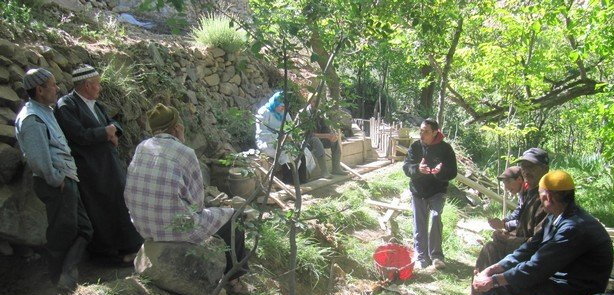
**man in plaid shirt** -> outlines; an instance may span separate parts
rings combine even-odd
[[[155,241],[182,241],[198,244],[203,242],[212,235],[217,235],[223,239],[230,248],[231,224],[230,219],[234,212],[233,208],[204,208],[204,186],[201,171],[194,150],[183,144],[184,140],[184,127],[178,112],[175,108],[157,104],[148,114],[149,125],[155,136],[140,143],[137,147],[128,171],[125,193],[125,200],[136,227],[143,238]],[[235,230],[235,242],[237,259],[241,261],[245,255],[243,231]],[[247,264],[231,278],[231,285],[238,282],[237,278],[246,273]],[[229,271],[232,267],[230,252],[226,251],[227,266],[225,272]]]

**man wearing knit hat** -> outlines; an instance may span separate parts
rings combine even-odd
[[[568,173],[559,170],[550,172],[543,176],[539,182],[539,196],[545,210],[548,214],[542,228],[533,237],[510,255],[476,275],[472,286],[477,290],[489,294],[587,295],[605,292],[612,266],[613,252],[612,241],[602,224],[575,203],[575,186],[572,178]]]
[[[65,291],[72,290],[76,287],[78,276],[77,266],[84,251],[92,235],[92,227],[81,201],[77,185],[78,179],[76,165],[65,137],[53,114],[53,107],[57,101],[57,87],[55,78],[48,70],[41,68],[28,70],[23,79],[23,84],[30,98],[17,116],[15,123],[16,135],[21,149],[34,175],[33,180],[33,188],[37,195],[45,205],[48,219],[48,225],[46,235],[47,242],[46,247],[50,277],[53,283],[57,284],[58,288]]]
[[[205,208],[204,203],[205,192],[202,175],[195,151],[184,144],[184,127],[178,111],[173,107],[158,104],[147,113],[149,125],[155,136],[140,143],[136,149],[128,170],[125,194],[126,203],[137,228],[144,238],[156,241],[181,241],[199,244],[206,242],[212,235],[219,235],[230,248],[231,243],[231,218],[234,212],[233,208]],[[235,229],[235,243],[236,256],[239,262],[245,257],[244,232]],[[238,278],[246,273],[247,263],[233,275],[230,280],[231,288],[234,293],[241,293],[243,286],[238,282]],[[186,218],[195,222],[192,228],[177,228],[172,225],[186,222],[177,218]],[[228,250],[226,253],[226,273],[232,268],[232,259]]]
[[[496,230],[493,234],[493,241],[485,244],[476,261],[476,267],[474,272],[480,272],[489,266],[495,263],[518,248],[536,233],[540,228],[546,216],[539,197],[538,187],[538,183],[542,176],[548,172],[549,168],[549,157],[547,152],[539,148],[529,148],[523,154],[517,161],[520,165],[520,172],[524,181],[524,185],[525,192],[519,199],[516,227],[513,231]],[[479,294],[476,290],[472,290],[472,294]],[[501,176],[507,175],[506,171]]]
[[[83,65],[72,71],[74,90],[59,100],[55,115],[67,138],[78,168],[80,180],[79,189],[83,203],[94,228],[94,234],[88,250],[93,254],[111,257],[119,262],[129,263],[133,260],[143,241],[131,221],[124,199],[123,194],[125,183],[125,168],[120,162],[117,149],[118,139],[122,134],[122,129],[119,123],[108,116],[104,108],[97,100],[101,92],[100,75],[94,68],[88,65]]]

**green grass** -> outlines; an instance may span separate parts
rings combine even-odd
[[[266,269],[278,276],[282,275],[287,272],[289,265],[290,244],[288,238],[288,231],[286,226],[279,220],[267,220],[260,228],[261,241],[257,253],[258,259]],[[321,279],[328,276],[329,262],[333,254],[332,248],[323,246],[312,238],[300,232],[297,236],[297,275],[301,284],[305,284],[313,286],[317,285]]]
[[[209,47],[217,47],[221,48],[227,52],[233,53],[245,48],[247,39],[245,30],[235,28],[228,17],[216,15],[213,15],[208,17],[204,16],[200,19],[198,26],[192,29],[191,36],[196,43]]]

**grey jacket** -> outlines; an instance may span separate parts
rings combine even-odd
[[[54,116],[52,108],[41,104],[34,100],[30,99],[20,111],[15,121],[16,136],[25,158],[32,169],[34,175],[43,178],[51,187],[58,187],[63,183],[65,176],[78,181],[76,166],[66,139]]]

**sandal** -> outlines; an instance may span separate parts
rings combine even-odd
[[[249,286],[238,278],[231,281],[229,281],[227,285],[228,287],[227,291],[229,291],[231,295],[232,294],[250,294],[250,291]]]

